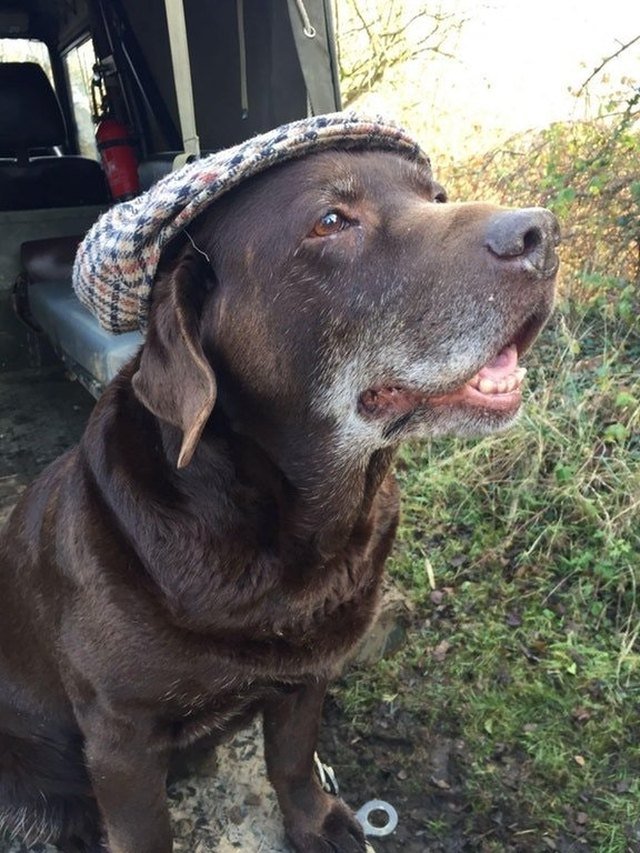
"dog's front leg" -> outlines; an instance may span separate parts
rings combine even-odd
[[[93,707],[76,715],[85,738],[85,756],[94,791],[106,830],[109,853],[171,853],[173,848],[166,791],[167,760],[163,752],[154,746],[151,729],[151,720],[128,715],[116,716]]]
[[[322,707],[326,689],[326,681],[303,686],[267,703],[264,712],[265,755],[269,778],[276,792],[283,815],[287,835],[295,850],[301,853],[361,853],[366,849],[364,835],[353,815],[342,801],[322,790],[314,772],[314,760]]]

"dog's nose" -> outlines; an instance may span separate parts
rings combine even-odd
[[[555,274],[559,263],[555,248],[560,243],[560,229],[557,219],[551,211],[543,208],[528,208],[502,211],[490,219],[485,236],[485,244],[489,251],[499,259],[521,261],[523,266],[541,276],[548,277]]]

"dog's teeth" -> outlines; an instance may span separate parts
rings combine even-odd
[[[497,389],[496,383],[486,377],[482,377],[479,382],[478,388],[482,393],[489,394],[496,393]]]
[[[509,374],[496,381],[488,377],[482,377],[478,374],[468,381],[469,386],[485,394],[503,394],[512,392],[520,387],[527,372],[525,368],[518,367]]]
[[[514,370],[513,375],[516,379],[518,383],[521,383],[526,375],[528,369],[521,367],[519,367]]]

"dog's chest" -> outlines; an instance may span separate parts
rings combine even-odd
[[[232,684],[233,679],[228,679],[226,690],[222,683],[219,689],[197,689],[193,683],[176,684],[175,688],[166,694],[162,703],[157,710],[159,719],[165,731],[170,746],[185,747],[203,738],[217,740],[239,728],[253,716],[267,697],[275,694],[277,689],[261,684],[238,684],[235,688]]]

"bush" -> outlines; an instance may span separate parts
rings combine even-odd
[[[445,177],[452,195],[461,199],[476,198],[511,205],[538,205],[549,207],[559,218],[563,229],[562,274],[565,298],[587,304],[594,299],[615,302],[618,312],[630,319],[635,318],[640,284],[640,134],[636,125],[640,112],[640,93],[611,102],[607,116],[591,122],[557,123],[533,136],[526,134],[515,137],[495,150],[460,164],[448,164]]]

